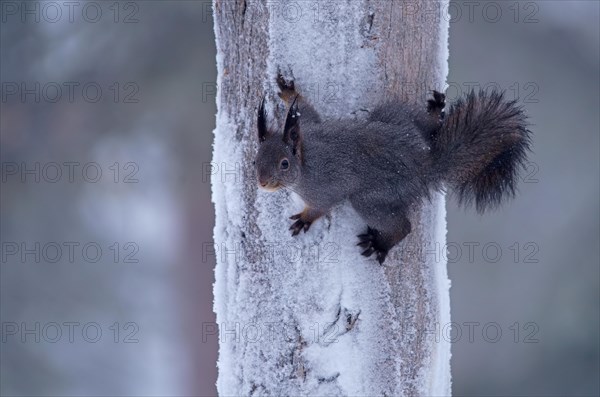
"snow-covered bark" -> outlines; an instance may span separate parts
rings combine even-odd
[[[214,149],[213,200],[216,211],[215,244],[217,259],[214,293],[220,344],[218,391],[223,395],[450,395],[450,347],[438,330],[450,322],[448,277],[443,249],[445,241],[445,212],[443,195],[437,195],[412,216],[413,232],[393,251],[383,267],[359,255],[356,236],[367,227],[347,204],[334,210],[332,216],[315,222],[308,233],[290,237],[288,217],[302,209],[301,201],[289,192],[266,193],[258,190],[252,164],[257,147],[255,118],[260,98],[265,92],[275,115],[279,114],[274,80],[278,71],[295,80],[297,88],[309,98],[324,117],[362,117],[380,101],[393,95],[425,105],[428,90],[443,89],[447,71],[447,7],[444,3],[420,1],[408,2],[355,0],[326,2],[214,0],[218,72],[217,121]]]

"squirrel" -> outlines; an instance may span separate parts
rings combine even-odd
[[[530,150],[531,136],[523,109],[513,101],[505,100],[503,91],[472,91],[455,102],[445,115],[445,94],[436,91],[424,106],[409,105],[398,100],[388,100],[375,107],[366,120],[360,121],[351,119],[323,120],[313,106],[296,91],[294,81],[287,81],[279,74],[277,81],[280,91],[279,96],[289,105],[282,135],[268,127],[264,96],[259,106],[257,117],[259,149],[254,163],[259,186],[269,191],[286,188],[298,194],[305,203],[304,211],[289,218],[295,221],[290,228],[293,236],[309,230],[311,224],[342,202],[348,201],[366,223],[368,230],[357,236],[362,255],[368,257],[373,254],[382,265],[390,249],[405,238],[412,231],[408,215],[411,208],[429,198],[432,191],[450,190],[466,208],[473,203],[479,213],[498,206],[507,198],[514,196],[520,170],[526,167],[527,155]]]

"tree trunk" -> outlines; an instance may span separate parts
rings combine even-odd
[[[282,117],[275,82],[277,71],[294,78],[297,89],[309,98],[323,117],[363,118],[378,102],[393,96],[424,105],[431,89],[443,90],[447,71],[447,3],[420,1],[411,2],[354,0],[327,2],[283,2],[214,0],[214,8],[218,71],[217,122],[215,133],[212,186],[216,212],[215,245],[217,262],[214,292],[220,344],[218,390],[221,395],[450,395],[450,345],[441,332],[450,321],[449,292],[445,255],[445,212],[443,195],[437,194],[412,215],[413,232],[391,252],[383,266],[360,255],[356,236],[367,227],[347,204],[335,209],[330,217],[317,221],[307,233],[294,238],[288,233],[289,216],[302,210],[300,201],[290,192],[267,193],[258,190],[252,163],[257,149],[255,114],[261,97],[266,93],[279,121]]]

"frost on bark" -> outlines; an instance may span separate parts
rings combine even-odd
[[[266,93],[273,120],[282,120],[282,106],[276,95],[275,75],[279,71],[296,82],[296,87],[313,102],[324,117],[363,117],[381,100],[395,96],[425,105],[429,90],[443,90],[447,71],[447,5],[437,2],[363,1],[273,1],[214,0],[214,9],[218,72],[217,119],[214,148],[213,201],[216,209],[215,244],[217,261],[214,293],[220,344],[218,390],[221,395],[442,395],[450,394],[450,347],[439,331],[449,322],[449,283],[442,248],[446,242],[444,196],[439,194],[412,215],[413,231],[390,255],[384,266],[360,256],[355,237],[367,227],[347,204],[335,209],[330,217],[317,221],[308,232],[292,239],[289,232],[289,216],[300,211],[303,204],[287,190],[271,193],[258,191],[252,163],[257,149],[255,114],[261,97]]]

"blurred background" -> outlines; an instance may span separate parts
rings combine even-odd
[[[212,292],[214,257],[205,253],[212,240],[213,214],[208,173],[215,116],[216,55],[210,1],[59,2],[0,2],[0,29],[1,244],[0,283],[0,394],[9,396],[74,395],[215,395],[217,339],[213,332]],[[449,100],[473,87],[500,87],[525,107],[531,118],[535,151],[521,185],[519,197],[485,218],[459,208],[448,199],[448,265],[451,281],[452,329],[441,323],[438,337],[452,339],[453,394],[460,395],[599,395],[599,178],[600,3],[592,1],[502,2],[455,2],[451,3]]]

